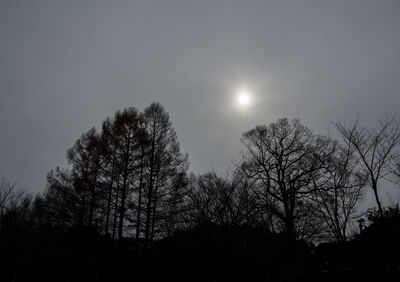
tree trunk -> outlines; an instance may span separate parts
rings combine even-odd
[[[381,215],[383,211],[381,203],[379,197],[377,189],[377,181],[373,179],[372,182],[372,187],[374,194],[376,202],[378,206],[378,210]]]
[[[96,165],[94,179],[93,184],[91,190],[90,210],[89,215],[89,227],[92,227],[94,214],[95,204],[95,194],[96,190],[97,178],[98,171],[97,164]]]
[[[115,239],[115,236],[117,223],[118,216],[117,218],[118,211],[118,207],[119,189],[119,174],[118,177],[117,184],[116,195],[114,208],[114,212],[113,227],[112,238]]]
[[[146,248],[150,247],[149,246],[150,233],[151,215],[152,191],[153,193],[153,178],[154,168],[155,148],[155,122],[154,120],[153,125],[152,141],[151,150],[150,171],[149,187],[147,203],[146,217],[145,234],[145,240]]]
[[[115,165],[115,157],[116,149],[114,149],[112,161],[112,165],[111,176],[108,193],[107,202],[106,219],[105,230],[105,234],[108,234],[109,230],[109,224],[111,209],[112,191],[114,179]]]
[[[140,236],[141,211],[142,193],[143,175],[143,155],[141,161],[141,166],[139,184],[139,188],[138,205],[137,212],[136,231],[136,241],[137,243]]]
[[[130,135],[130,129],[128,132],[129,135],[127,143],[125,159],[125,164],[123,175],[122,193],[121,196],[121,204],[119,218],[118,239],[120,240],[122,239],[123,227],[123,223],[125,212],[125,206],[127,190],[127,182],[129,173],[128,172],[129,165],[130,145],[131,140]]]
[[[152,225],[151,229],[150,244],[152,245],[154,238],[154,234],[156,218],[156,212],[157,202],[158,184],[158,169],[157,171],[157,175],[155,188],[154,193],[154,197],[152,215]]]

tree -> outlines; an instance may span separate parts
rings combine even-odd
[[[6,210],[18,205],[18,204],[20,200],[23,196],[24,192],[20,191],[16,191],[15,186],[15,184],[11,184],[4,176],[1,176],[0,181],[0,218],[5,214]]]
[[[258,126],[243,134],[242,142],[245,148],[242,167],[244,173],[262,188],[267,199],[268,207],[283,226],[283,228],[290,238],[295,238],[300,232],[296,228],[297,223],[301,220],[304,215],[303,210],[306,196],[314,192],[316,188],[315,184],[321,176],[322,171],[325,159],[323,149],[323,145],[311,130],[301,124],[297,119],[289,121],[288,119],[284,118],[267,126]]]
[[[398,184],[400,184],[400,158],[396,158],[398,159],[393,159],[391,167],[391,172],[393,180],[392,181]]]
[[[160,227],[164,236],[168,237],[172,235],[176,231],[181,229],[185,227],[185,219],[182,215],[185,211],[186,206],[185,205],[184,198],[188,192],[188,181],[186,171],[178,173],[174,179],[170,190],[164,202],[163,209],[163,216]]]
[[[235,222],[240,225],[245,225],[255,227],[265,227],[267,231],[273,231],[274,227],[272,226],[271,215],[269,209],[265,209],[261,189],[239,169],[235,169],[230,179],[230,185],[234,188],[233,195],[235,206]]]
[[[94,127],[87,132],[81,135],[81,136],[70,149],[67,150],[67,158],[72,167],[71,174],[71,178],[74,182],[73,186],[75,191],[79,196],[80,206],[79,224],[92,227],[96,213],[99,207],[99,188],[100,162],[100,157],[101,153],[100,148],[100,136]]]
[[[226,180],[220,177],[213,171],[197,177],[193,175],[191,176],[190,185],[187,196],[187,220],[194,225],[200,224],[204,222],[212,222],[221,225],[233,223],[233,206],[232,208],[233,200],[233,186]]]
[[[71,170],[57,170],[48,174],[48,188],[44,198],[37,199],[38,206],[48,206],[55,217],[60,217],[60,222],[66,226],[71,226],[76,224],[89,227],[120,240],[133,230],[137,241],[144,235],[148,247],[155,237],[170,234],[179,226],[179,213],[183,208],[183,200],[186,183],[186,172],[188,167],[187,154],[180,153],[180,146],[168,115],[160,104],[154,102],[141,113],[132,107],[116,112],[113,118],[107,118],[102,124],[102,130],[99,134],[94,127],[83,134],[67,152],[67,158],[71,166]]]
[[[121,179],[120,193],[120,202],[118,224],[118,238],[122,240],[125,217],[127,212],[128,201],[132,200],[131,197],[134,188],[137,184],[135,176],[137,175],[141,167],[141,155],[142,153],[141,146],[144,139],[144,130],[141,126],[141,118],[136,109],[131,107],[131,108],[126,109],[122,112],[117,112],[114,119],[114,125],[118,143],[117,148],[117,164]]]
[[[104,230],[104,234],[110,235],[110,226],[112,219],[112,209],[117,201],[117,199],[114,200],[117,187],[115,187],[119,173],[118,169],[117,164],[118,137],[113,124],[113,120],[109,118],[105,119],[102,124],[101,142],[102,146],[102,152],[101,161],[103,169],[102,171],[103,183],[103,214],[105,217]],[[116,208],[114,212],[116,214],[117,210]],[[115,234],[115,230],[113,233]]]
[[[339,242],[343,242],[347,240],[348,227],[355,218],[357,205],[363,197],[363,189],[366,183],[366,176],[360,171],[358,166],[359,160],[354,154],[354,147],[348,142],[344,146],[334,140],[331,140],[326,148],[330,160],[326,162],[325,171],[325,175],[321,182],[322,186],[312,194],[314,200],[313,211],[313,215],[321,220],[324,225],[325,234],[329,237],[334,239]]]
[[[0,233],[4,226],[8,224],[5,222],[9,220],[10,215],[15,213],[20,210],[24,210],[23,207],[30,201],[30,197],[24,191],[20,191],[16,190],[16,186],[8,181],[4,176],[1,176],[0,181]]]
[[[368,175],[368,183],[373,191],[379,213],[382,211],[382,205],[379,196],[379,182],[389,174],[389,166],[392,161],[393,160],[399,157],[397,150],[400,144],[400,120],[399,120],[393,116],[386,116],[384,120],[379,120],[377,128],[367,128],[359,125],[358,120],[357,120],[352,124],[348,125],[344,123],[340,122],[335,123],[337,130],[344,140],[351,143],[361,160],[361,164],[364,172]]]
[[[261,213],[257,206],[257,197],[253,191],[253,187],[246,177],[239,170],[235,170],[230,176],[224,177],[219,176],[213,171],[207,173],[196,177],[192,175],[189,182],[189,187],[186,197],[186,220],[190,226],[197,225],[206,222],[210,222],[219,225],[231,226],[238,225],[258,226],[261,220]]]
[[[47,185],[43,197],[37,199],[35,202],[43,201],[43,210],[41,211],[45,216],[46,223],[52,226],[56,226],[62,229],[66,229],[76,225],[82,225],[82,200],[81,195],[77,193],[74,184],[74,177],[69,170],[63,170],[57,167],[55,171],[50,171],[47,175]]]
[[[176,195],[174,190],[180,188],[173,185],[180,182],[175,181],[177,177],[181,177],[181,175],[186,173],[188,167],[187,154],[180,153],[180,146],[175,132],[169,119],[169,115],[159,103],[153,103],[144,110],[143,116],[145,129],[149,146],[146,154],[148,157],[145,162],[147,175],[145,196],[146,200],[145,215],[145,228],[144,233],[147,246],[153,241],[158,223],[164,219],[163,210],[165,204],[172,195]]]

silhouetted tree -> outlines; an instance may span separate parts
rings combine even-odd
[[[204,222],[210,222],[222,225],[232,223],[232,212],[233,193],[232,186],[230,186],[228,181],[217,176],[215,172],[210,172],[197,177],[191,174],[190,185],[186,200],[188,220],[194,225],[200,224]]]
[[[7,209],[11,208],[14,206],[16,206],[22,197],[24,193],[22,191],[18,192],[17,192],[15,188],[15,184],[11,184],[4,176],[1,176],[0,181],[0,217],[4,215]]]
[[[230,179],[231,184],[234,188],[234,192],[233,194],[235,205],[235,221],[237,224],[255,227],[263,227],[272,232],[274,229],[269,209],[265,209],[265,204],[262,195],[260,194],[261,190],[256,184],[243,173],[241,169],[235,169]]]
[[[390,169],[390,176],[388,177],[389,181],[390,181],[396,184],[400,185],[400,155],[396,155],[396,157],[393,157],[391,162]]]
[[[82,202],[81,193],[77,193],[74,184],[74,178],[68,170],[63,170],[57,167],[55,171],[50,171],[47,176],[47,184],[46,189],[42,198],[38,198],[37,201],[44,201],[41,212],[45,214],[47,224],[65,229],[73,226],[82,224]]]
[[[304,209],[306,202],[306,196],[314,192],[317,187],[315,185],[321,177],[325,159],[323,147],[325,145],[313,134],[311,130],[304,126],[297,120],[290,121],[285,118],[266,126],[258,126],[251,130],[243,134],[242,141],[245,147],[242,166],[243,172],[263,189],[267,202],[268,207],[277,219],[283,224],[284,230],[290,238],[295,238],[297,234],[296,225],[301,226],[297,224],[304,216]]]
[[[171,186],[165,198],[163,205],[163,216],[160,223],[160,227],[163,236],[168,237],[174,234],[174,232],[181,229],[185,227],[184,217],[182,216],[186,208],[184,198],[187,194],[188,190],[188,181],[186,171],[182,171],[177,173],[172,181]]]
[[[333,140],[332,139],[326,146],[328,160],[325,167],[325,174],[321,183],[321,188],[311,195],[315,202],[313,206],[313,216],[322,220],[324,226],[324,230],[328,237],[333,237],[336,241],[341,242],[346,241],[348,234],[348,227],[355,218],[355,214],[357,209],[357,205],[363,197],[363,189],[366,184],[366,176],[359,169],[359,160],[354,154],[354,147],[348,142],[344,146]]]
[[[107,118],[102,124],[102,131],[98,134],[95,127],[83,134],[67,152],[67,158],[72,167],[68,170],[51,172],[48,177],[48,188],[44,197],[36,202],[47,202],[44,206],[51,207],[52,213],[55,217],[60,216],[60,221],[67,226],[78,225],[91,227],[105,234],[109,234],[114,238],[122,239],[126,235],[133,230],[137,240],[143,236],[149,246],[155,237],[171,233],[180,224],[179,211],[182,210],[186,184],[187,156],[181,153],[175,132],[169,119],[168,115],[160,104],[152,103],[142,114],[132,107],[117,112],[113,118]]]
[[[235,170],[232,175],[224,178],[219,176],[214,172],[209,172],[203,175],[197,176],[191,175],[187,192],[185,199],[186,203],[186,221],[192,226],[207,222],[225,226],[245,225],[252,226],[260,226],[263,221],[262,214],[258,207],[257,198],[254,189],[248,178],[238,170]]]
[[[180,183],[175,181],[177,177],[181,177],[182,173],[185,174],[188,166],[187,159],[187,155],[183,155],[180,151],[180,147],[177,138],[176,133],[171,124],[168,114],[159,103],[154,103],[145,109],[143,115],[145,128],[149,145],[148,149],[146,191],[145,196],[146,200],[145,217],[145,228],[144,232],[146,244],[149,245],[154,239],[156,228],[160,227],[159,224],[164,218],[163,209],[168,199],[176,196],[176,189],[180,189],[173,184]]]
[[[2,230],[6,225],[11,226],[17,222],[19,216],[26,217],[28,210],[31,202],[31,197],[23,191],[16,189],[16,185],[11,183],[3,176],[1,176],[0,181],[0,233],[4,230]]]
[[[345,123],[339,122],[335,123],[336,128],[342,137],[353,145],[360,158],[363,169],[368,176],[368,185],[372,188],[379,211],[382,211],[382,205],[379,196],[378,185],[380,180],[388,175],[389,171],[389,166],[392,160],[398,158],[399,156],[398,148],[400,144],[400,120],[399,120],[393,116],[387,116],[384,120],[379,120],[377,128],[367,128],[360,125],[357,120],[352,124],[349,125]]]
[[[73,188],[75,192],[79,197],[79,207],[80,211],[79,220],[79,224],[92,227],[94,218],[99,207],[99,187],[100,161],[100,137],[95,128],[91,128],[87,133],[82,134],[80,138],[75,143],[72,148],[68,149],[67,154],[67,158],[70,164],[72,165],[71,176],[73,180]]]
[[[121,180],[120,193],[120,202],[118,224],[118,238],[122,238],[125,218],[127,211],[128,201],[132,200],[133,189],[137,187],[138,182],[136,180],[142,165],[141,160],[142,156],[141,143],[144,138],[142,137],[145,133],[141,125],[141,117],[135,108],[128,108],[122,112],[118,112],[115,116],[114,123],[115,131],[118,137],[117,140],[118,144],[117,159],[118,168]]]
[[[118,188],[116,185],[119,173],[117,162],[117,152],[119,147],[117,142],[118,138],[117,134],[113,125],[113,121],[110,117],[105,119],[102,124],[101,140],[102,148],[101,160],[102,164],[102,183],[103,191],[102,204],[103,212],[102,212],[105,217],[104,230],[104,234],[110,235],[110,230],[111,222],[113,218],[112,213],[113,208],[118,199],[116,199],[115,195]],[[117,210],[114,210],[115,215],[116,214]]]

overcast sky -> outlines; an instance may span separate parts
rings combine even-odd
[[[258,124],[269,124],[281,117],[298,118],[317,133],[333,132],[330,121],[354,120],[359,113],[362,122],[370,124],[387,113],[398,113],[400,101],[400,1],[337,0],[333,1],[266,1],[169,1],[165,0],[155,1],[37,1],[0,0],[0,173],[23,189],[36,192],[44,190],[46,173],[57,166],[66,166],[65,152],[80,135],[118,110],[131,106],[142,110],[154,100],[163,104],[169,113],[184,151],[189,153],[192,172],[202,173],[213,168],[220,172],[226,171],[241,149],[240,138],[242,133]],[[232,106],[239,87],[246,87],[252,96],[252,104],[245,110]]]

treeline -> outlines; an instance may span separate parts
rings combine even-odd
[[[362,277],[368,281],[396,275],[399,261],[397,256],[400,212],[398,207],[384,208],[379,197],[383,180],[400,185],[400,120],[389,115],[373,128],[362,127],[357,121],[351,124],[340,122],[335,123],[339,138],[316,134],[297,120],[280,119],[268,125],[257,126],[242,134],[243,149],[232,170],[223,176],[211,171],[202,175],[188,174],[188,155],[181,152],[176,133],[164,108],[159,103],[153,103],[141,112],[132,107],[116,113],[102,122],[100,132],[93,128],[83,134],[67,152],[68,168],[56,168],[48,173],[45,191],[35,196],[20,191],[2,176],[0,184],[0,281],[162,281],[166,278],[184,282],[190,276],[192,281],[263,281],[317,281],[329,279],[327,272],[337,275],[330,281],[353,281]],[[373,192],[377,206],[364,215],[359,208],[368,190]],[[313,248],[313,242],[336,241],[336,243]],[[361,233],[355,240],[353,235]]]
[[[67,152],[70,169],[57,168],[48,173],[46,192],[35,197],[11,192],[11,185],[7,189],[4,180],[0,194],[1,229],[7,213],[21,210],[33,218],[36,227],[51,226],[66,230],[74,226],[90,228],[115,240],[133,238],[137,247],[150,247],[154,241],[207,222],[223,226],[248,226],[263,229],[268,232],[284,233],[290,239],[347,241],[361,215],[358,208],[367,188],[373,190],[378,214],[384,211],[379,197],[380,183],[383,178],[399,184],[400,176],[400,121],[389,115],[374,128],[362,127],[357,120],[354,124],[335,123],[340,139],[315,134],[298,120],[281,119],[269,125],[256,126],[242,135],[243,150],[241,157],[235,164],[235,169],[223,177],[211,172],[198,176],[188,173],[188,156],[181,152],[176,133],[164,108],[159,103],[153,103],[141,112],[132,107],[116,112],[114,116],[103,120],[100,133],[94,128],[83,134]]]
[[[224,179],[212,173],[192,178],[189,182],[187,209],[191,220],[213,222],[217,224],[244,225],[262,227],[271,232],[284,232],[289,238],[311,240],[318,239],[345,242],[351,234],[358,231],[354,223],[363,224],[363,216],[358,208],[367,190],[372,189],[376,201],[378,214],[383,214],[383,209],[379,196],[380,184],[383,179],[399,184],[400,136],[400,120],[389,116],[379,122],[378,127],[369,129],[358,124],[357,120],[354,124],[335,123],[340,139],[316,134],[296,120],[281,119],[269,125],[258,126],[244,133],[242,139],[244,148],[240,159],[236,164],[236,168],[229,177]]]
[[[38,200],[42,209],[41,213],[49,224],[66,228],[73,226],[89,227],[114,239],[121,239],[125,237],[134,237],[149,246],[154,239],[166,236],[179,224],[178,216],[182,209],[182,200],[186,183],[186,173],[188,166],[187,155],[181,153],[177,137],[166,112],[160,104],[153,103],[141,113],[133,107],[117,112],[114,116],[103,121],[101,133],[94,128],[83,134],[67,152],[67,157],[72,169],[57,169],[48,173],[46,193]]]

